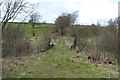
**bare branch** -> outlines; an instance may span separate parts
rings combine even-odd
[[[5,28],[6,23],[10,20],[12,20],[13,21],[21,11],[23,11],[26,6],[28,3],[28,2],[23,1],[25,0],[18,0],[20,1],[16,0],[6,0],[8,1],[4,3],[5,9],[4,8],[5,12],[3,16],[3,18],[1,22],[3,23],[2,26],[2,33]],[[0,3],[1,5],[1,1]],[[31,12],[30,11],[30,13],[31,13]]]

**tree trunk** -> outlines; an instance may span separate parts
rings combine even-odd
[[[32,23],[33,31],[33,36],[35,36],[34,25],[34,23]]]
[[[8,21],[2,23],[2,34],[4,32],[5,26],[7,22]]]
[[[74,44],[71,46],[71,50],[74,50],[76,48],[77,42],[77,37],[75,36]]]
[[[61,27],[61,35],[65,34],[63,33],[63,29]]]

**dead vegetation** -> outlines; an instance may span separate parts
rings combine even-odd
[[[19,26],[17,27],[7,27],[7,30],[2,34],[3,38],[3,44],[2,45],[3,49],[2,54],[3,52],[2,56],[4,57],[17,56],[25,55],[29,53],[29,43],[25,36],[23,32],[24,32],[23,28]]]
[[[74,27],[69,30],[71,31],[68,31],[70,36],[75,39],[73,41],[72,39],[72,44],[69,46],[71,46],[71,50],[75,50],[77,53],[81,53],[85,51],[88,51],[84,54],[88,55],[88,60],[91,62],[99,61],[104,63],[107,64],[112,64],[116,63],[117,65],[118,53],[118,45],[117,47],[118,42],[117,35],[118,31],[117,28],[113,27],[107,27],[103,29],[104,28],[96,27],[87,27],[89,28],[81,27]]]

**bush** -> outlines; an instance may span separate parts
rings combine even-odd
[[[101,30],[101,36],[99,44],[98,42],[98,46],[99,50],[103,53],[104,58],[109,58],[113,60],[114,58],[114,60],[117,59],[118,55],[117,57],[118,51],[118,32],[117,28],[113,27],[108,27],[105,29]]]
[[[77,52],[80,52],[84,50],[84,49],[89,51],[87,51],[87,56],[91,56],[92,57],[96,60],[98,61],[108,59],[112,61],[113,60],[114,62],[117,58],[118,60],[118,29],[115,27],[111,27],[103,28],[95,26],[94,27],[92,26],[78,26],[80,27],[76,26],[71,27],[69,28],[67,33],[70,34],[68,35],[74,38],[72,47],[72,50],[77,50]]]
[[[10,27],[7,27],[6,31],[4,31],[3,35],[2,33],[3,39],[3,44],[2,45],[3,49],[2,54],[3,52],[2,56],[4,57],[17,56],[28,55],[29,51],[29,45],[26,39],[25,38],[24,31],[22,27],[17,26],[13,27],[9,26]]]

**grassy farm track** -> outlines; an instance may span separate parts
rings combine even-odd
[[[3,74],[3,78],[106,78],[111,77],[116,78],[119,76],[115,73],[117,73],[117,70],[115,66],[111,65],[101,65],[93,63],[87,63],[87,60],[82,59],[82,56],[81,58],[77,58],[75,57],[79,55],[75,52],[70,50],[66,45],[64,37],[59,37],[56,43],[55,47],[54,47],[48,51],[44,53],[36,54],[29,56],[17,57],[11,58],[7,58],[3,59],[3,69],[4,67]]]

